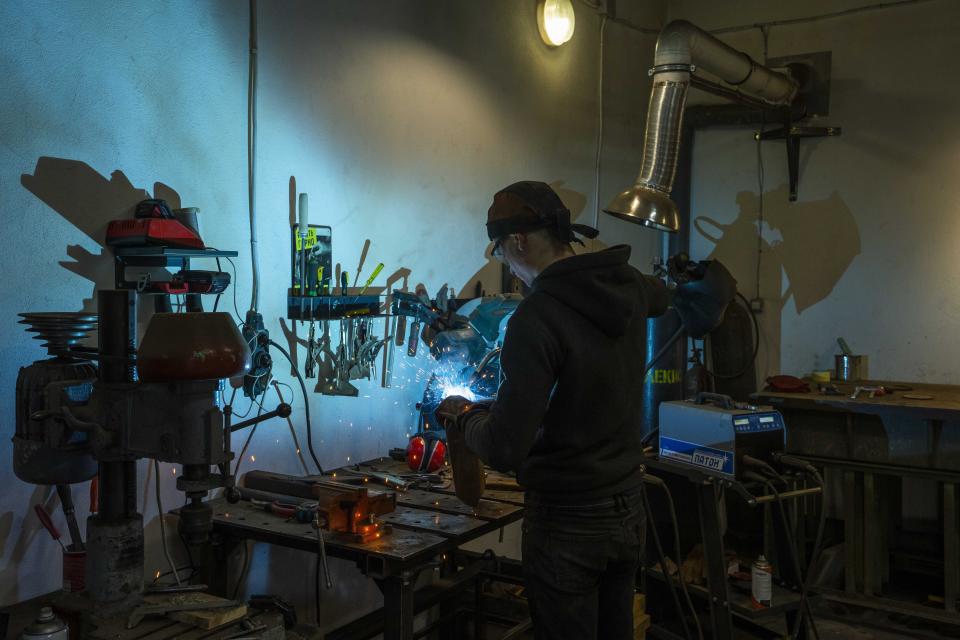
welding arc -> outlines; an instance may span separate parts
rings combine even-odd
[[[301,387],[304,400],[304,405],[306,428],[308,450],[314,463],[316,466],[320,475],[324,475],[324,471],[314,450],[312,428],[310,417],[309,398],[306,386],[302,376],[293,361],[290,355],[283,347],[273,340],[269,340],[269,344],[278,350],[287,360],[290,364]]]

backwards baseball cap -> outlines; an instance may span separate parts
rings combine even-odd
[[[583,243],[575,234],[591,239],[597,237],[599,231],[589,226],[571,223],[571,214],[554,190],[547,183],[535,181],[521,181],[510,185],[495,194],[493,203],[488,210],[488,219],[486,225],[489,239],[494,240],[512,233],[523,233],[547,228],[554,229],[562,241]]]

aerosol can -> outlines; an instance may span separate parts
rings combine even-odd
[[[68,640],[69,636],[69,629],[67,625],[55,615],[51,607],[43,607],[38,618],[33,623],[26,627],[20,637],[20,640]]]
[[[754,607],[758,609],[771,607],[772,601],[772,579],[773,567],[762,554],[761,554],[752,565],[751,570],[752,603]]]

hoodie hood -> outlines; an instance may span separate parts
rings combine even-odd
[[[628,263],[631,251],[628,245],[618,245],[602,251],[578,255],[563,259],[549,266],[533,282],[532,291],[545,293],[569,306],[595,324],[608,336],[618,337],[624,334],[637,314],[646,315],[643,275]]]

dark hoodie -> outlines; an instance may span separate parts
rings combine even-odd
[[[668,302],[666,288],[660,280],[644,275],[628,264],[630,248],[622,244],[603,251],[566,258],[549,266],[535,279],[530,292],[510,318],[501,355],[503,382],[489,412],[472,413],[464,421],[466,443],[487,463],[500,471],[518,471],[518,483],[549,501],[574,502],[613,495],[639,486],[642,460],[641,433],[641,384],[645,364],[646,318],[664,313]]]

